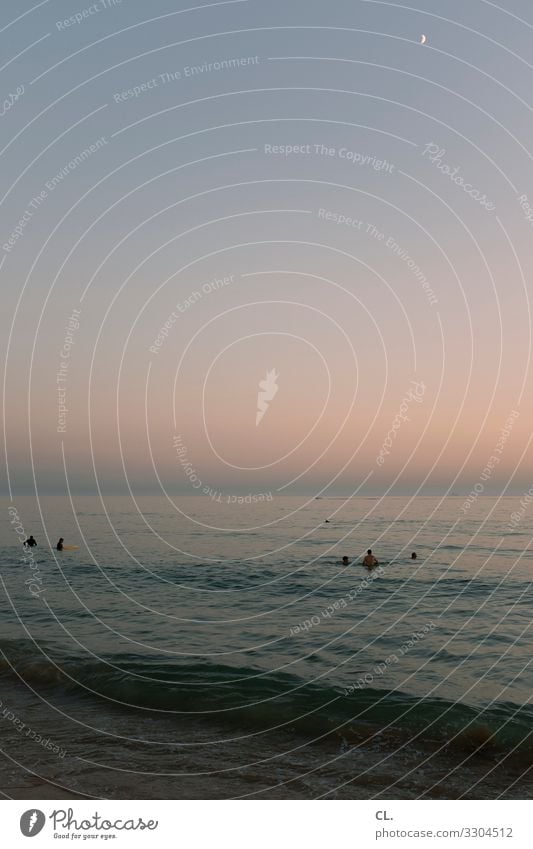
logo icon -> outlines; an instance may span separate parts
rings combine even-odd
[[[22,814],[20,821],[20,828],[23,835],[27,837],[33,837],[40,833],[45,824],[46,818],[44,813],[37,809],[31,809]]]
[[[274,368],[273,370],[268,371],[265,378],[258,383],[260,391],[259,390],[257,397],[256,427],[258,426],[266,412],[270,403],[275,396],[279,388],[276,382],[279,375]]]

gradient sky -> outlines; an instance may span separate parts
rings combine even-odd
[[[533,207],[531,3],[518,0],[499,5],[479,0],[420,3],[419,9],[392,2],[265,0],[190,5],[171,1],[22,2],[2,13],[2,134],[1,275],[3,279],[2,348],[5,360],[5,443],[11,492],[78,492],[197,492],[357,492],[468,492],[480,479],[512,411],[514,419],[483,491],[519,493],[530,487],[532,401],[530,284],[532,227],[518,199],[525,194]],[[258,384],[272,368],[278,372],[278,391],[259,425],[255,426]],[[63,383],[56,380],[72,310],[80,311]],[[247,57],[251,63],[187,76],[185,68]],[[458,175],[496,208],[488,209],[450,178]],[[58,389],[65,390],[65,431],[58,432]],[[153,354],[154,343],[172,313],[178,316]],[[100,146],[71,168],[69,162],[100,139]],[[401,410],[384,462],[376,461]],[[267,152],[268,146],[301,146],[298,153]],[[45,184],[64,169],[64,178],[50,191]],[[24,214],[28,218],[12,245],[8,242]],[[427,277],[428,294],[408,261]],[[442,152],[432,163],[426,146]],[[408,396],[416,381],[421,397]],[[360,224],[338,223],[339,215]]]

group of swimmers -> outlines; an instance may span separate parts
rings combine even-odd
[[[32,547],[37,546],[37,543],[32,534],[24,543],[25,546]],[[60,538],[56,546],[56,550],[62,551],[64,547],[63,542],[64,544],[64,538]]]
[[[363,560],[361,565],[365,566],[368,570],[374,568],[379,565],[379,561],[377,559],[373,554],[371,549],[368,549],[366,555]],[[347,556],[343,556],[342,561],[342,565],[350,565],[350,561]],[[417,553],[412,551],[411,556],[411,560],[417,560]]]
[[[368,570],[378,566],[379,562],[373,554],[371,549],[368,549],[366,555],[363,560],[361,565],[365,566]],[[37,546],[37,543],[32,534],[25,542],[24,545],[31,547]],[[60,538],[56,546],[56,550],[61,551],[63,550],[64,538]],[[346,566],[351,564],[348,556],[342,556],[342,565]],[[413,551],[411,554],[411,560],[417,560],[417,553]]]
[[[373,554],[371,549],[368,549],[366,555],[363,560],[361,565],[365,566],[368,569],[376,568],[379,564],[379,562]],[[37,543],[32,534],[25,542],[24,545],[31,547],[37,546]],[[56,546],[56,550],[61,551],[63,550],[64,538],[60,538]],[[342,565],[350,565],[350,559],[346,556],[342,556]],[[411,554],[411,560],[417,560],[417,553],[413,551]]]

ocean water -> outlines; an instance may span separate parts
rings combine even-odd
[[[227,503],[227,498],[89,497],[17,498],[4,502],[0,541],[2,604],[0,610],[0,721],[2,792],[16,798],[503,798],[533,798],[533,670],[531,517],[524,513],[514,530],[508,525],[519,498],[479,498],[465,510],[463,498],[327,498],[279,497],[253,504]],[[19,544],[16,527],[38,540],[32,561]],[[359,564],[369,546],[381,565],[370,573]],[[59,536],[79,549],[58,553],[53,549]]]

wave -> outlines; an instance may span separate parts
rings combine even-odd
[[[118,655],[98,663],[79,657],[47,658],[37,653],[30,643],[23,647],[14,641],[2,641],[0,645],[0,676],[5,681],[14,668],[19,677],[37,690],[58,688],[73,698],[106,699],[116,708],[123,710],[149,710],[206,720],[210,719],[259,732],[277,728],[313,736],[336,734],[355,744],[377,738],[383,743],[416,742],[418,746],[445,747],[498,756],[512,751],[529,764],[533,763],[533,711],[529,705],[522,706],[506,703],[483,707],[437,698],[417,698],[402,692],[367,687],[342,690],[329,683],[306,682],[292,675],[212,663],[162,662],[132,655]]]

